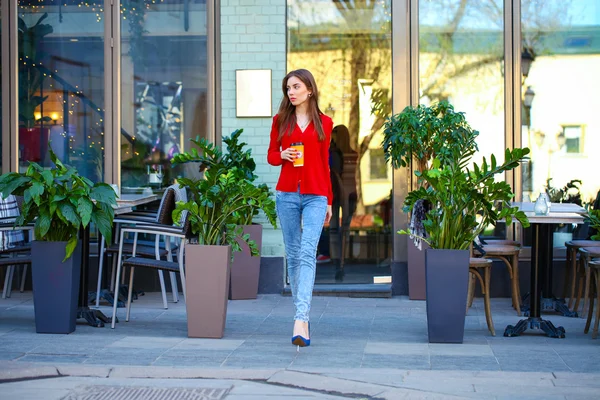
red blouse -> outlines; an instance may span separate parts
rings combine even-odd
[[[321,118],[325,139],[320,142],[312,121],[303,133],[297,123],[291,135],[285,134],[279,143],[278,138],[279,134],[276,127],[277,114],[273,119],[267,158],[269,164],[282,167],[276,190],[287,192],[296,192],[299,184],[301,194],[310,194],[326,196],[328,205],[332,205],[332,191],[329,166],[329,151],[333,122],[331,118],[322,113]],[[281,151],[290,148],[291,143],[302,142],[304,146],[304,167],[294,167],[291,161],[281,159]]]

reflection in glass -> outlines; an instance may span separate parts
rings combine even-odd
[[[600,123],[595,115],[600,106],[598,95],[600,62],[600,19],[597,2],[592,0],[576,1],[548,0],[540,8],[538,1],[522,0],[522,49],[532,55],[530,71],[523,79],[523,105],[525,112],[522,134],[522,142],[531,148],[531,174],[523,178],[523,196],[535,199],[541,191],[548,190],[554,194],[552,201],[572,201],[577,193],[577,188],[570,189],[570,195],[558,192],[573,180],[581,180],[580,197],[583,202],[590,202],[595,198],[600,186],[595,167],[600,143]]]
[[[389,276],[389,263],[391,256],[391,203],[392,175],[381,151],[381,126],[391,111],[391,1],[345,2],[314,0],[288,0],[288,70],[306,68],[313,73],[319,88],[319,104],[323,112],[333,118],[334,122],[330,155],[330,167],[334,194],[333,217],[329,226],[324,230],[319,247],[317,283],[341,281],[345,283],[374,283],[376,276]]]
[[[2,112],[2,97],[0,97],[0,158],[2,155],[2,139],[3,135]],[[2,74],[4,73],[2,66],[2,60],[3,62],[2,55],[2,51],[1,53],[2,47],[0,43],[0,78],[2,78]],[[0,161],[0,173],[4,173],[6,171],[3,171],[2,163]],[[0,93],[2,93],[2,79],[0,79]],[[2,23],[1,7],[0,10],[0,28]],[[0,0],[0,6],[3,2]]]
[[[547,0],[541,8],[538,1],[522,0],[522,51],[531,54],[531,66],[528,74],[522,78],[522,84],[524,117],[521,142],[532,149],[530,169],[523,177],[523,197],[535,200],[540,192],[547,191],[552,202],[564,202],[581,204],[592,203],[599,193],[600,185],[597,172],[597,159],[600,146],[600,122],[596,116],[600,105],[598,94],[600,83],[600,18],[597,0]],[[559,247],[572,238],[588,239],[589,233],[582,224],[577,227],[558,225],[554,234],[554,246]]]
[[[19,0],[18,5],[18,36],[19,134],[19,167],[22,172],[28,167],[28,161],[35,161],[44,166],[50,166],[49,144],[61,160],[76,167],[80,173],[95,182],[103,180],[104,130],[103,122],[104,112],[104,28],[102,7],[94,4],[60,0],[53,1]]]
[[[171,183],[178,173],[170,167],[170,159],[187,144],[189,138],[206,135],[206,100],[207,68],[206,27],[206,0],[174,0],[166,2],[158,2],[146,0],[123,0],[121,5],[122,107],[121,152],[121,183],[123,188],[142,187],[161,188]]]
[[[503,1],[495,0],[468,2],[457,0],[432,0],[419,2],[419,102],[425,105],[448,99],[457,111],[465,112],[469,124],[480,133],[477,142],[479,150],[474,159],[480,161],[484,155],[489,162],[490,153],[502,159],[505,147],[504,96],[504,88]],[[505,238],[505,226],[502,224],[484,231],[483,236]]]

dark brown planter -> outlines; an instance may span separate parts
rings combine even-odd
[[[230,277],[231,255],[231,246],[217,246],[186,244],[185,255],[186,301],[188,328],[188,337],[195,338],[222,338],[224,333],[226,318]]]
[[[408,241],[408,281],[409,299],[414,300],[426,300],[425,267],[425,251],[430,248],[428,244],[422,241],[422,250],[419,250],[414,244],[413,240],[409,238]]]
[[[430,343],[463,343],[468,283],[469,275],[469,250],[429,249],[425,251],[427,303],[426,301],[428,337]]]
[[[242,252],[235,252],[231,266],[231,275],[229,299],[234,300],[257,299],[261,256],[252,257],[248,246],[239,238],[238,242],[242,248]],[[243,226],[243,234],[250,234],[250,239],[255,242],[260,252],[262,244],[262,225],[257,224]]]

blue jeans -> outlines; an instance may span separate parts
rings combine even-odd
[[[280,224],[282,229],[287,259],[287,268],[290,281],[293,300],[296,310],[294,320],[308,321],[316,270],[316,249],[324,224],[327,207],[327,197],[316,195],[303,195],[298,192],[286,192],[276,191],[276,206]]]

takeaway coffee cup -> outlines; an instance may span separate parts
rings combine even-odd
[[[304,165],[304,147],[303,143],[299,142],[295,142],[297,143],[292,143],[290,147],[294,148],[294,149],[300,153],[298,158],[294,159],[293,163],[294,167],[300,167]]]

